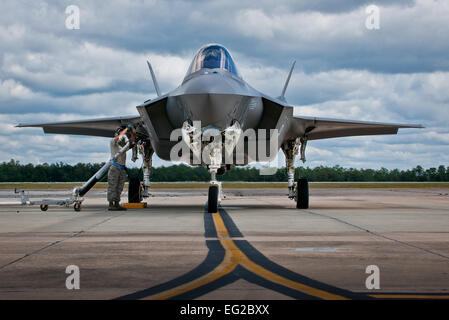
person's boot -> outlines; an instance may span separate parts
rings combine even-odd
[[[117,210],[116,206],[115,206],[113,201],[110,201],[109,204],[108,210],[111,211],[115,211]]]
[[[117,211],[125,211],[128,210],[124,207],[120,205],[119,201],[116,201],[115,203],[115,207]]]

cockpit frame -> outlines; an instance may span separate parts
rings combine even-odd
[[[192,62],[186,74],[186,78],[192,74],[202,69],[220,69],[229,72],[235,76],[242,78],[239,74],[235,65],[234,61],[229,52],[224,46],[217,44],[207,44],[199,49]]]

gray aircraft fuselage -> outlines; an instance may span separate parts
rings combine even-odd
[[[250,86],[237,74],[219,67],[217,68],[202,68],[187,75],[180,86],[174,90],[154,100],[150,100],[137,107],[148,129],[154,150],[159,157],[165,160],[170,160],[170,150],[178,141],[170,141],[170,134],[174,129],[181,128],[185,121],[201,121],[201,129],[212,128],[222,131],[229,127],[236,121],[240,124],[242,131],[253,128],[257,134],[257,129],[275,129],[282,112],[281,106],[286,102],[276,99],[270,98],[278,103],[278,107],[265,108],[271,101],[264,101],[264,95]],[[248,163],[248,160],[255,161],[259,159],[248,159],[246,153],[243,165]],[[268,130],[266,142],[268,146],[270,134]],[[245,142],[246,149],[247,151],[247,142]]]
[[[217,44],[208,44],[199,49],[193,60],[181,85],[165,95],[161,95],[158,83],[150,63],[147,61],[158,98],[146,101],[137,107],[140,116],[120,117],[49,123],[19,124],[18,127],[42,127],[45,133],[76,134],[109,137],[113,137],[118,128],[131,127],[135,134],[135,145],[133,149],[133,159],[137,160],[137,153],[141,153],[143,160],[143,196],[149,197],[151,159],[154,151],[162,160],[187,162],[192,165],[207,166],[211,176],[211,183],[208,194],[208,213],[216,213],[222,197],[221,184],[215,178],[236,165],[245,165],[252,161],[262,162],[273,161],[281,148],[284,153],[288,185],[288,198],[296,200],[296,209],[306,209],[309,205],[308,179],[300,178],[295,182],[295,158],[299,154],[302,161],[306,161],[305,154],[307,142],[313,140],[357,136],[396,134],[400,128],[424,128],[420,125],[334,119],[294,115],[292,106],[286,104],[285,93],[294,67],[293,63],[279,98],[272,98],[254,89],[243,80],[237,71],[234,61],[226,48]],[[107,168],[107,164],[81,188],[74,190],[74,202],[92,187],[101,177]],[[137,179],[135,190],[139,190],[140,183]],[[139,197],[139,192],[134,192],[132,198]],[[268,175],[277,171],[269,170]]]
[[[184,122],[188,119],[201,121],[201,127],[212,126],[222,130],[232,125],[233,120],[238,120],[243,129],[256,128],[262,116],[263,108],[261,94],[257,91],[249,86],[246,82],[224,70],[206,70],[202,69],[194,74],[188,76],[178,88],[168,94],[167,109],[167,114],[172,125],[176,128],[180,128]]]
[[[305,149],[307,141],[323,139],[357,136],[396,134],[400,128],[424,128],[420,125],[336,119],[302,116],[293,114],[294,107],[287,104],[284,96],[293,68],[293,64],[279,98],[272,98],[254,89],[242,79],[228,50],[219,44],[209,44],[200,48],[193,60],[181,85],[167,94],[161,95],[152,67],[148,62],[158,97],[147,101],[137,107],[140,116],[125,117],[121,116],[109,118],[34,124],[19,124],[18,127],[42,127],[45,133],[71,134],[112,137],[118,126],[133,125],[141,141],[145,141],[145,145],[149,145],[161,159],[170,161],[173,148],[179,141],[170,136],[187,123],[201,122],[200,129],[201,134],[212,128],[222,134],[233,130],[237,122],[242,133],[245,149],[236,149],[232,152],[243,152],[245,161],[236,165],[244,165],[252,161],[267,161],[267,155],[270,161],[276,156],[279,148],[292,159],[296,156],[300,145],[301,160],[305,161]],[[248,146],[251,141],[256,141],[256,156],[248,155]],[[255,136],[246,137],[247,129],[253,129]],[[186,143],[184,131],[181,140]],[[277,149],[273,151],[270,147],[274,145]],[[202,161],[199,165],[205,165]]]

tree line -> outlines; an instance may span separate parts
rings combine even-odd
[[[304,177],[312,181],[347,181],[356,182],[389,181],[415,181],[419,182],[430,181],[449,181],[449,166],[442,165],[426,169],[419,165],[414,168],[405,170],[394,169],[390,170],[385,168],[377,169],[366,169],[346,168],[339,166],[330,167],[320,166],[312,168],[308,167],[298,167],[295,171],[295,178]],[[62,163],[47,164],[47,163],[35,165],[31,164],[22,164],[14,160],[0,164],[0,182],[79,182],[86,181],[105,164],[103,163],[80,163],[73,165]],[[192,167],[181,164],[167,167],[155,167],[151,169],[151,180],[157,182],[200,181],[209,181],[210,175],[206,167]],[[218,180],[225,181],[272,182],[287,182],[287,173],[285,168],[280,168],[272,175],[261,175],[258,169],[253,167],[234,167],[222,176],[218,176]],[[142,176],[141,168],[128,168],[128,177]]]

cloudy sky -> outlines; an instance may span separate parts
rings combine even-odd
[[[367,168],[410,168],[420,164],[426,167],[449,163],[449,0],[364,0],[330,1],[319,0],[253,1],[240,0],[204,1],[135,1],[125,0],[103,1],[34,1],[2,0],[0,6],[0,162],[15,158],[23,163],[64,162],[69,163],[106,161],[108,157],[108,139],[57,135],[44,135],[41,129],[14,129],[16,123],[54,121],[137,114],[135,106],[156,95],[145,63],[147,57],[151,60],[163,92],[168,92],[179,85],[196,50],[205,43],[216,42],[223,44],[230,50],[244,79],[257,89],[273,96],[279,96],[291,62],[294,58],[298,62],[286,96],[289,103],[297,107],[295,113],[302,115],[349,119],[423,124],[427,129],[402,130],[397,136],[358,137],[311,141],[308,146],[306,166],[322,165]],[[380,30],[366,29],[366,7],[374,3],[380,10]],[[66,29],[66,8],[71,4],[80,8],[80,30]],[[155,165],[164,164],[156,158]]]

